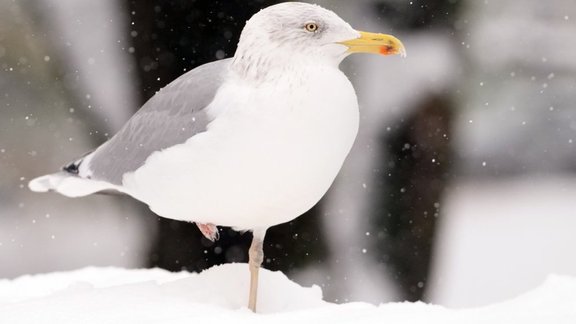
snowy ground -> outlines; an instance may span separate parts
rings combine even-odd
[[[514,299],[499,304],[475,309],[457,310],[421,303],[393,303],[377,306],[365,303],[334,304],[323,301],[321,289],[315,286],[308,288],[299,286],[280,273],[263,270],[260,289],[259,314],[253,314],[246,309],[248,280],[248,268],[246,264],[229,264],[212,268],[200,274],[170,273],[163,270],[129,270],[114,268],[89,268],[76,271],[23,277],[13,280],[0,281],[0,317],[2,323],[125,323],[197,323],[204,320],[217,323],[232,321],[237,324],[246,323],[317,323],[321,321],[331,323],[466,323],[558,323],[576,323],[576,278],[564,276],[551,276],[539,287]]]
[[[576,276],[576,259],[574,255],[576,220],[576,178],[572,175],[536,176],[486,181],[472,180],[453,183],[441,205],[445,215],[440,221],[433,274],[428,293],[428,299],[445,306],[454,307],[476,307],[506,300],[537,286],[551,273]]]

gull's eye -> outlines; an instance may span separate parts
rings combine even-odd
[[[309,32],[315,32],[317,31],[319,27],[318,24],[314,23],[308,23],[305,25],[305,29]]]

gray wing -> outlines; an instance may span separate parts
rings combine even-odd
[[[88,164],[91,179],[103,180],[120,186],[124,174],[138,169],[152,153],[184,142],[195,134],[205,131],[207,124],[211,122],[204,108],[210,104],[214,98],[217,91],[223,82],[231,59],[225,59],[200,66],[178,78],[162,89],[149,100],[143,106],[124,126],[116,135],[85,158],[91,160]],[[76,166],[82,163],[81,159]]]

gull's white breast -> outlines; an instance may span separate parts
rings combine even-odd
[[[153,154],[140,169],[125,176],[123,186],[129,194],[148,204],[153,211],[164,217],[227,226],[243,229],[264,228],[292,220],[312,207],[324,195],[335,178],[350,150],[358,130],[358,107],[354,89],[342,72],[335,68],[309,67],[298,72],[288,73],[278,80],[253,87],[234,80],[225,83],[208,109],[216,116],[206,132],[198,134],[185,143]]]

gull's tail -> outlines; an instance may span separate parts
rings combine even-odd
[[[83,177],[79,169],[83,159],[80,159],[63,167],[62,171],[36,178],[30,181],[28,185],[29,189],[35,192],[43,192],[54,191],[69,197],[80,197],[96,193],[111,193],[115,191],[119,191],[119,187],[104,181],[95,180],[88,177]]]
[[[28,185],[31,191],[42,192],[54,191],[69,197],[79,197],[89,195],[101,191],[112,190],[114,186],[106,182],[82,178],[64,171],[63,171],[43,176],[31,180]]]

